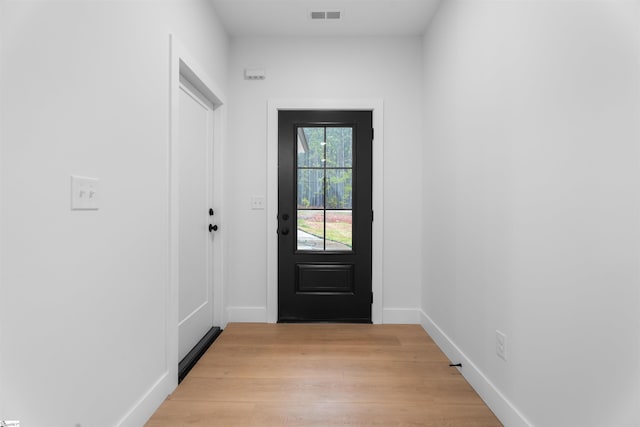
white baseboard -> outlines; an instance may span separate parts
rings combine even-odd
[[[478,368],[456,345],[424,311],[420,310],[420,323],[425,330],[450,360],[455,363],[462,363],[462,368],[459,368],[461,373],[464,377],[504,425],[506,427],[534,427],[524,416],[495,386]]]
[[[384,308],[383,313],[382,324],[420,324],[420,310],[416,309],[398,308]]]
[[[156,411],[165,400],[175,389],[177,385],[177,378],[170,378],[169,372],[165,372],[156,382],[138,401],[126,415],[117,424],[118,427],[138,427],[143,426]]]
[[[267,312],[266,307],[227,307],[227,314],[226,323],[232,322],[245,323],[253,322],[262,323],[267,323]]]

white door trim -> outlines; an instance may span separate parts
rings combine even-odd
[[[169,107],[169,133],[166,146],[167,170],[167,180],[164,184],[168,194],[167,213],[169,218],[167,251],[169,263],[169,271],[165,289],[165,370],[117,424],[120,427],[131,427],[143,425],[153,414],[170,393],[174,391],[178,384],[178,320],[179,316],[178,297],[178,236],[179,224],[178,219],[179,206],[176,196],[178,189],[178,172],[176,159],[178,136],[180,75],[185,78],[214,105],[213,118],[214,123],[213,144],[213,198],[214,210],[217,206],[216,218],[221,224],[223,212],[220,207],[224,199],[223,188],[223,140],[226,130],[226,111],[224,97],[218,87],[189,54],[174,36],[170,34],[169,39],[170,56]],[[213,284],[214,324],[224,325],[223,297],[224,235],[219,231],[213,244]]]
[[[355,110],[372,111],[373,125],[375,132],[373,144],[373,208],[375,215],[372,232],[373,243],[372,264],[372,288],[374,295],[374,301],[372,307],[372,321],[377,324],[382,323],[383,291],[383,182],[383,99],[332,100],[326,99],[274,99],[268,101],[267,124],[268,129],[267,148],[267,297],[266,305],[267,309],[267,322],[272,323],[277,322],[278,302],[278,276],[277,272],[278,256],[277,221],[278,189],[278,110]]]
[[[178,317],[179,219],[178,215],[179,209],[178,199],[179,181],[179,172],[177,158],[179,146],[179,108],[178,96],[180,88],[180,78],[185,79],[209,101],[213,104],[213,148],[212,159],[213,173],[208,176],[209,181],[208,185],[212,192],[212,207],[216,212],[213,219],[220,226],[223,214],[221,207],[223,196],[223,153],[222,153],[225,117],[224,98],[220,89],[179,42],[175,36],[171,35],[171,78],[169,162],[169,217],[170,221],[169,242],[170,276],[167,303],[167,368],[170,378],[175,378],[177,387],[178,357]],[[223,285],[224,233],[218,232],[213,241],[212,274],[213,290],[213,324],[223,325],[224,304]]]

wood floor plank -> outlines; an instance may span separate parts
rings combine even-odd
[[[268,358],[264,357],[249,361],[245,358],[228,359],[216,361],[216,358],[209,358],[199,363],[190,373],[190,377],[217,378],[290,378],[332,375],[338,373],[344,378],[373,377],[397,378],[409,377],[414,378],[422,376],[432,378],[436,376],[457,376],[457,371],[451,369],[445,361],[415,361],[361,360],[330,358],[323,359],[319,358]]]
[[[197,401],[193,401],[189,402],[166,400],[152,418],[146,425],[146,427],[165,427],[169,426],[174,427],[180,426],[201,427],[252,427],[256,404],[248,403],[237,403],[229,402],[217,403]]]
[[[171,396],[171,400],[203,400],[219,402],[275,402],[282,401],[305,402],[355,402],[362,403],[385,402],[428,402],[442,402],[453,401],[463,404],[471,403],[477,399],[477,395],[464,382],[457,380],[442,380],[435,382],[422,379],[405,379],[401,381],[366,379],[350,379],[346,380],[336,375],[327,377],[285,378],[191,378],[182,382],[185,386],[178,390]]]
[[[380,426],[496,427],[502,425],[457,370],[448,366],[449,361],[419,325],[257,324],[230,324],[182,383],[147,423],[147,427],[184,426]]]
[[[209,350],[202,360],[228,358],[246,358],[250,359],[265,358],[294,358],[319,359],[323,360],[330,359],[349,359],[357,361],[364,360],[380,360],[433,361],[448,362],[447,358],[435,345],[419,344],[394,347],[373,345],[369,346],[353,346],[345,344],[340,346],[320,345],[309,344],[304,346],[283,344],[279,345],[267,345],[233,344],[222,343]]]
[[[496,427],[494,415],[485,407],[479,405],[465,408],[441,406],[437,407],[421,405],[405,404],[356,404],[320,403],[312,405],[278,404],[262,404],[256,406],[256,412],[253,418],[254,425],[269,426],[315,426],[320,427],[343,426],[373,426],[388,427],[405,426],[450,427],[462,426],[469,427]]]

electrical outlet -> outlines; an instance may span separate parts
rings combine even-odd
[[[505,361],[507,360],[507,354],[506,350],[507,338],[506,334],[505,334],[498,330],[496,330],[496,353],[498,357],[499,357]]]

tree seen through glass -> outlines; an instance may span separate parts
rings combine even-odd
[[[353,129],[349,127],[302,127],[298,129],[297,172],[298,250],[331,251],[350,251],[352,247],[353,171]]]

